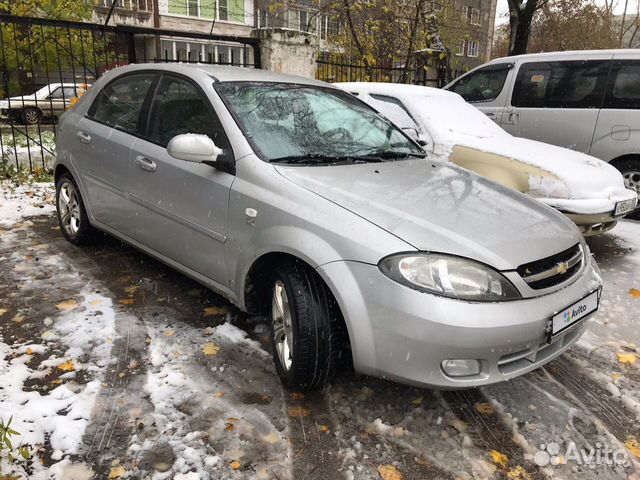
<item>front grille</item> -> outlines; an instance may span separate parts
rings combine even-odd
[[[517,270],[518,273],[532,289],[542,289],[551,287],[565,282],[578,273],[582,265],[584,256],[582,247],[579,243],[572,247],[559,253],[540,260],[521,265]]]

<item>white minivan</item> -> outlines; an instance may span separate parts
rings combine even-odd
[[[623,173],[627,187],[640,193],[640,49],[572,51],[531,54],[496,59],[471,71],[444,87],[459,94],[511,134],[557,145],[586,153],[611,163]]]

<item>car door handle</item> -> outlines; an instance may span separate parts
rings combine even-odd
[[[82,143],[89,144],[91,141],[91,136],[88,134],[82,131],[78,131],[77,133],[77,137],[79,138]]]
[[[142,169],[146,171],[153,172],[155,172],[157,167],[155,162],[142,155],[139,155],[135,157],[135,163]]]
[[[495,113],[490,112],[486,112],[485,115],[490,118],[493,119],[496,117]]]

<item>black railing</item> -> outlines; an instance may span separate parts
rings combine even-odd
[[[55,155],[55,139],[57,118],[105,71],[130,63],[171,62],[226,64],[260,67],[259,40],[251,37],[213,35],[202,33],[147,28],[125,25],[111,26],[89,23],[4,15],[0,15],[0,165],[4,171],[8,165],[31,171],[50,169]]]

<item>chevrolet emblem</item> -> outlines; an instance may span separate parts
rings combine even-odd
[[[568,263],[566,262],[560,262],[562,263],[558,263],[556,267],[556,273],[559,274],[564,274],[567,272],[568,268]]]

